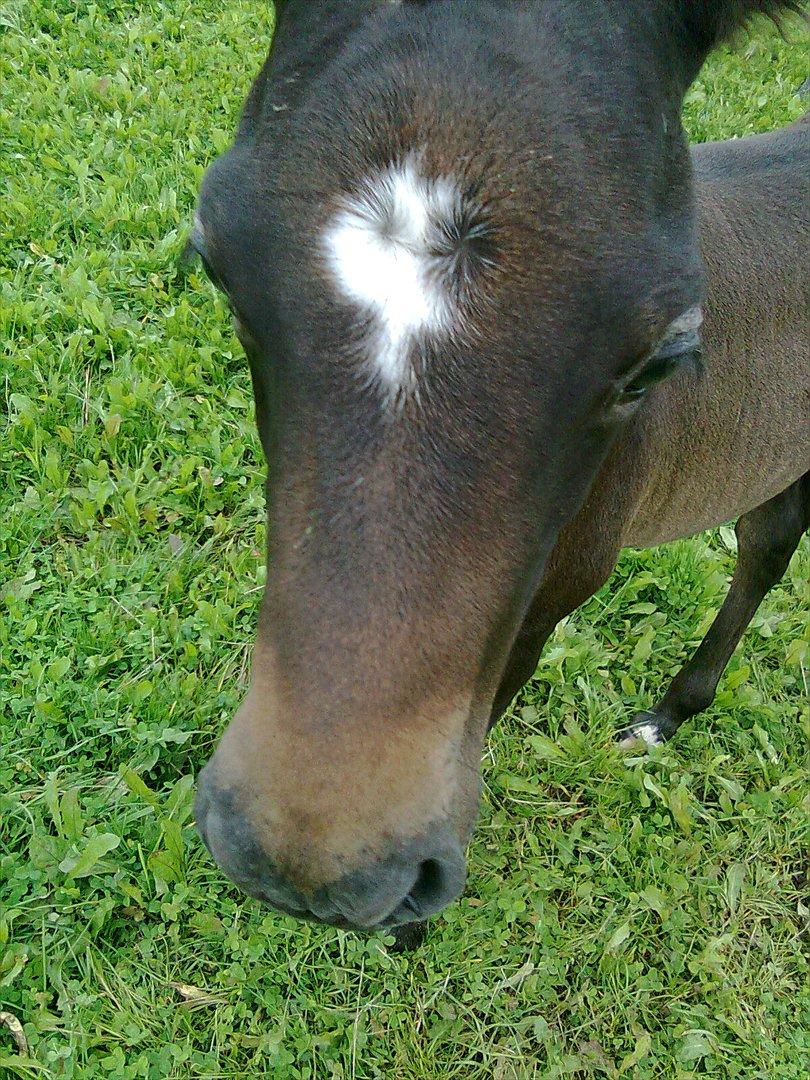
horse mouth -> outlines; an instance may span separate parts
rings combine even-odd
[[[354,923],[338,912],[320,915],[308,909],[295,908],[272,899],[266,894],[258,892],[255,897],[267,907],[297,920],[316,925],[333,927],[339,929],[364,934],[372,934],[394,929],[415,922],[421,921],[423,917],[417,901],[409,895],[388,915],[375,924],[365,925]]]

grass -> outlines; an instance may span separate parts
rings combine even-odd
[[[586,1077],[798,1079],[808,1067],[806,964],[801,944],[805,907],[808,545],[761,608],[708,716],[651,757],[622,758],[611,748],[610,731],[632,709],[648,704],[698,640],[722,598],[734,557],[730,530],[653,551],[627,552],[610,584],[556,632],[533,681],[488,744],[481,822],[470,852],[470,890],[435,924],[426,947],[408,958],[392,955],[389,943],[296,924],[243,899],[214,869],[191,825],[192,781],[242,694],[263,570],[262,470],[247,373],[221,304],[201,276],[180,281],[175,266],[203,169],[228,143],[238,108],[269,40],[270,15],[260,2],[147,2],[12,0],[0,8],[0,136],[4,169],[0,222],[0,386],[4,407],[0,448],[0,1008],[20,1019],[25,1043],[0,1021],[0,1076],[131,1079],[250,1077],[309,1080]],[[740,51],[718,53],[688,97],[687,122],[696,139],[776,127],[801,113],[795,91],[807,75],[804,45],[760,27]]]

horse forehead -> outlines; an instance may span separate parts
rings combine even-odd
[[[322,239],[328,277],[336,299],[350,308],[370,375],[392,399],[414,388],[415,373],[411,357],[420,342],[437,342],[463,334],[465,318],[460,260],[465,242],[465,201],[458,183],[452,175],[428,177],[423,170],[416,154],[362,178],[350,194],[342,198],[327,224]]]

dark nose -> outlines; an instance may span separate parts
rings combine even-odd
[[[398,844],[395,849],[336,880],[306,892],[287,881],[256,839],[247,820],[229,793],[217,791],[204,772],[199,779],[195,810],[197,827],[213,858],[226,875],[248,894],[264,901],[288,914],[348,928],[381,929],[425,919],[441,910],[461,893],[465,878],[465,861],[461,846],[446,827],[436,826],[420,837]]]

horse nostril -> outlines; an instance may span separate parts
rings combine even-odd
[[[463,855],[459,849],[448,846],[446,853],[419,861],[415,879],[405,896],[383,921],[383,925],[394,925],[415,921],[422,921],[435,914],[459,895],[463,888],[465,871]]]
[[[425,908],[433,908],[437,902],[447,890],[446,876],[440,862],[434,859],[428,859],[421,863],[417,878],[405,901],[406,905],[420,918]]]
[[[439,832],[427,840],[423,836],[405,844],[386,858],[351,872],[323,889],[323,898],[336,914],[344,918],[352,926],[369,929],[395,926],[404,923],[424,920],[437,913],[460,894],[463,889],[466,869],[463,851],[457,841],[450,835]],[[319,908],[310,904],[316,916],[321,914]]]
[[[418,865],[416,877],[407,894],[385,922],[396,924],[415,920],[421,921],[438,912],[457,896],[463,889],[465,872],[463,855],[460,850],[450,848],[445,855],[423,859]]]

